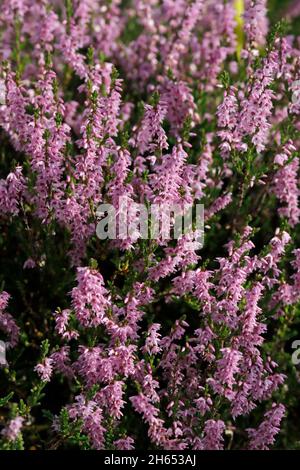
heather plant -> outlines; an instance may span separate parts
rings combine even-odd
[[[300,142],[300,13],[299,2],[252,0],[40,0],[0,0],[0,222],[1,226],[0,321],[0,401],[1,449],[196,450],[299,448],[299,369],[293,344],[300,338],[299,156]],[[194,225],[179,237],[142,237],[138,227],[121,238],[97,237],[100,205],[111,205],[119,217],[124,215],[119,200],[124,197],[130,207],[161,205],[167,207],[204,206],[204,246],[190,243],[198,230]]]

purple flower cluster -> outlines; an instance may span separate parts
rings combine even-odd
[[[49,339],[50,347],[32,369],[47,393],[48,384],[57,374],[69,390],[61,415],[53,417],[52,431],[60,442],[77,442],[90,448],[128,450],[143,447],[176,450],[220,450],[228,447],[228,432],[232,432],[235,448],[268,449],[274,444],[285,412],[279,393],[286,378],[269,336],[281,330],[281,321],[293,322],[292,312],[300,300],[300,263],[299,236],[293,231],[299,222],[299,109],[290,105],[291,84],[299,78],[299,40],[276,31],[264,50],[268,29],[266,0],[245,0],[243,45],[237,43],[235,1],[207,0],[131,0],[125,8],[122,1],[83,1],[29,0],[3,2],[1,17],[0,76],[6,99],[0,103],[1,136],[14,152],[17,163],[6,162],[7,171],[0,180],[0,219],[6,228],[17,221],[34,242],[20,268],[42,273],[50,256],[45,237],[63,245],[66,267],[56,271],[57,283],[67,273],[60,305],[49,304],[47,326],[41,336]],[[96,238],[97,208],[100,203],[113,204],[118,214],[120,196],[132,203],[178,205],[201,203],[205,205],[205,244],[202,250],[192,249],[188,233],[177,240],[142,240],[136,235],[121,241],[100,240]],[[20,332],[18,313],[13,316],[6,312],[9,296],[4,290],[0,295],[0,326],[11,348],[17,347]],[[2,432],[3,441],[15,441],[24,426],[34,426],[24,413],[10,420]],[[14,306],[27,294],[25,281]],[[139,431],[142,427],[145,441],[141,444]],[[28,345],[26,334],[21,344]]]

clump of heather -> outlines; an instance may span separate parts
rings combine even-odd
[[[300,131],[300,33],[297,29],[297,2],[279,2],[289,22],[274,22],[275,12],[265,0],[150,0],[112,1],[2,0],[0,20],[0,222],[1,226],[0,319],[0,449],[201,450],[299,448],[297,409],[300,378],[293,344],[299,337],[300,292],[299,171]],[[136,212],[148,219],[142,208],[161,205],[167,208],[204,205],[204,245],[193,242],[198,226],[180,236],[143,237],[142,223],[134,224]],[[113,207],[118,221],[104,237],[99,229],[107,214],[98,207]],[[125,216],[123,200],[128,208],[129,229],[120,240],[117,236]],[[168,220],[163,213],[162,226]]]

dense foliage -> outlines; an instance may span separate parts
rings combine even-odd
[[[295,341],[300,338],[299,157],[300,135],[300,1],[226,0],[0,0],[0,223],[1,227],[0,328],[2,351],[0,371],[1,449],[240,449],[299,448],[299,370]],[[100,240],[96,233],[98,204],[111,203],[118,211],[119,197],[126,197],[130,204],[204,204],[205,223],[204,247],[192,250],[189,233],[178,239],[143,239],[134,233],[121,240]]]

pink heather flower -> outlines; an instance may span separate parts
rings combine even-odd
[[[72,299],[72,305],[75,311],[76,316],[81,325],[87,327],[94,327],[106,322],[106,311],[110,305],[110,302],[107,291],[104,286],[103,276],[95,270],[86,267],[77,269],[77,280],[78,286],[74,288],[71,293]]]
[[[246,305],[245,310],[240,317],[240,321],[242,329],[242,342],[246,338],[249,342],[253,341],[252,335],[255,330],[257,326],[257,317],[261,310],[258,306],[258,303],[262,295],[263,289],[264,291],[264,287],[261,283],[256,283],[254,287],[245,294],[246,301]]]
[[[119,419],[123,416],[123,412],[121,411],[125,404],[125,401],[121,398],[123,398],[123,389],[124,383],[121,381],[116,381],[112,384],[108,385],[100,390],[95,396],[95,400],[102,408],[106,408],[111,416],[117,419]]]
[[[167,106],[167,119],[171,126],[171,131],[176,137],[179,135],[186,118],[190,116],[196,120],[198,119],[196,112],[196,105],[191,91],[186,83],[182,81],[173,81],[165,78],[163,84],[159,88],[161,99]]]
[[[20,330],[12,316],[9,313],[5,312],[10,296],[7,292],[4,291],[0,293],[0,328],[4,333],[8,335],[9,339],[7,346],[9,348],[15,347],[18,342]]]
[[[278,405],[274,403],[271,410],[264,414],[264,420],[257,429],[248,429],[248,434],[250,439],[249,446],[250,450],[268,450],[270,445],[274,444],[275,439],[275,435],[280,431],[280,424],[283,417],[285,413],[285,408],[282,404]]]
[[[177,71],[179,60],[183,58],[190,40],[192,31],[195,27],[202,11],[203,5],[203,0],[194,0],[190,5],[188,4],[186,9],[182,23],[179,28],[175,35],[175,40],[171,42],[171,48],[166,59],[165,68],[168,69],[168,68],[175,72]]]
[[[131,437],[127,436],[129,437],[121,438],[113,442],[114,447],[118,450],[134,450],[134,441]]]
[[[9,294],[5,291],[4,291],[0,293],[0,311],[1,311],[5,310],[8,304],[10,298],[10,294]]]
[[[250,239],[251,227],[238,234],[248,212],[256,217],[255,228],[267,216],[274,223],[273,192],[278,202],[278,212],[293,228],[299,223],[299,141],[286,140],[285,126],[292,116],[295,130],[299,130],[298,74],[300,41],[295,37],[275,37],[271,46],[264,50],[268,27],[267,0],[245,0],[244,22],[245,44],[241,61],[234,61],[238,47],[234,1],[200,0],[69,1],[63,8],[59,0],[35,2],[31,0],[4,0],[0,20],[0,59],[0,125],[8,155],[19,162],[13,171],[0,178],[0,219],[4,222],[3,241],[16,229],[28,235],[20,250],[29,257],[27,243],[32,241],[38,260],[49,238],[63,242],[62,251],[69,251],[72,266],[77,269],[77,283],[71,293],[71,307],[55,313],[55,332],[62,346],[34,368],[44,383],[55,373],[61,374],[71,395],[77,390],[76,402],[66,405],[71,423],[71,436],[60,436],[73,442],[84,433],[93,449],[133,450],[135,441],[127,433],[127,425],[148,431],[148,446],[168,450],[223,450],[225,424],[260,408],[283,383],[285,376],[276,372],[277,364],[266,354],[275,343],[265,334],[271,315],[274,325],[287,305],[295,305],[300,299],[300,249],[289,267],[285,254],[292,237],[278,230],[268,246],[263,244],[269,230],[260,232],[256,248]],[[211,225],[201,260],[194,243],[195,234],[188,234],[177,240],[158,239],[155,244],[138,241],[138,230],[124,241],[100,242],[95,235],[97,205],[104,201],[112,203],[119,212],[119,196],[126,197],[132,210],[135,202],[173,204],[204,202],[206,222],[224,210],[224,220]],[[250,449],[268,449],[273,443],[285,410],[280,403],[267,412],[258,429],[248,429]],[[4,291],[0,295],[0,329],[8,336],[9,346],[16,346],[20,329],[6,311],[9,295]],[[235,158],[247,158],[252,154],[255,173],[247,188],[240,187]],[[18,415],[1,433],[5,439],[16,441],[25,421]],[[220,72],[228,67],[236,84],[220,92],[218,85]],[[159,99],[145,106],[144,116],[137,123],[139,99],[149,103],[149,95],[157,91]],[[104,271],[80,266],[94,252]],[[220,254],[228,232],[238,237],[226,243],[227,255],[214,259],[214,249]],[[236,447],[243,446],[243,419],[237,421]],[[15,57],[16,39],[26,44]],[[246,196],[237,214],[239,192]],[[121,68],[123,80],[118,79],[114,64]],[[24,264],[24,269],[35,266],[31,257]],[[55,419],[55,431],[59,431],[59,418]],[[292,5],[291,16],[298,9]]]
[[[135,370],[135,357],[136,359],[135,353],[137,348],[134,344],[126,346],[124,345],[117,346],[114,351],[110,353],[113,366],[114,369],[117,374],[121,374],[127,377],[133,375]]]
[[[144,395],[141,393],[138,395],[130,397],[130,400],[134,409],[139,413],[140,413],[145,421],[149,426],[149,436],[152,441],[157,444],[161,444],[165,441],[166,437],[165,430],[163,426],[163,421],[158,417],[159,413],[159,409],[152,405],[150,400]]]
[[[178,268],[182,268],[191,265],[196,264],[199,257],[191,247],[191,243],[193,240],[193,235],[189,235],[179,238],[176,247],[172,248],[169,247],[164,249],[165,254],[165,258],[164,258],[154,266],[149,269],[149,275],[150,279],[156,281],[161,278],[163,278],[175,272]]]
[[[6,102],[4,106],[0,106],[0,121],[2,126],[9,134],[12,140],[14,146],[17,150],[21,150],[23,143],[27,141],[30,133],[30,128],[28,127],[29,121],[28,115],[26,115],[26,105],[29,103],[23,95],[24,91],[24,88],[17,85],[15,81],[15,75],[10,72],[7,74],[6,87]],[[16,125],[12,125],[14,121]],[[4,182],[2,179],[2,185]]]
[[[231,327],[236,326],[237,322],[237,317],[236,317],[239,307],[239,303],[244,294],[244,284],[249,274],[251,274],[255,267],[255,263],[253,263],[253,259],[246,255],[254,246],[252,242],[247,239],[249,232],[248,228],[246,228],[243,238],[246,240],[236,249],[230,241],[227,245],[230,257],[228,258],[219,258],[220,268],[219,267],[220,279],[217,288],[217,294],[226,296],[218,303],[218,311],[213,313],[216,321],[224,321]]]
[[[234,87],[230,87],[229,91],[225,91],[223,102],[218,106],[217,113],[218,121],[218,125],[222,130],[218,132],[218,136],[221,138],[222,142],[221,146],[220,146],[223,158],[229,155],[232,148],[232,144],[235,144],[234,130],[237,126],[238,112],[238,102],[236,96],[236,91],[237,91]]]
[[[205,146],[203,151],[196,166],[193,170],[192,175],[191,188],[195,198],[201,200],[203,197],[205,188],[211,184],[213,184],[209,176],[209,170],[212,163],[213,147],[210,142],[211,135],[207,136],[208,141]]]
[[[167,107],[164,101],[160,100],[156,106],[152,106],[148,104],[145,105],[145,112],[140,126],[136,138],[136,145],[142,155],[146,152],[154,153],[158,149],[161,153],[164,149],[168,149],[168,145],[167,138],[166,134],[162,126],[162,124],[167,112]]]
[[[15,441],[20,433],[23,426],[24,420],[24,418],[20,416],[15,417],[17,418],[12,419],[6,427],[1,431],[1,435],[6,439],[10,441]]]
[[[300,5],[298,1],[299,0],[294,0],[287,6],[287,10],[286,12],[288,17],[291,18],[300,16]]]
[[[299,76],[298,76],[296,81],[292,82],[289,87],[289,90],[292,94],[292,101],[289,106],[289,110],[291,114],[298,115],[300,114],[300,89]]]
[[[263,283],[270,287],[277,283],[277,279],[281,272],[278,266],[278,264],[284,254],[286,245],[291,241],[291,237],[287,232],[283,231],[281,234],[277,230],[276,236],[271,239],[270,244],[270,250],[268,254],[258,261],[258,267],[265,275],[263,279]],[[270,272],[271,274],[266,275]]]
[[[74,376],[74,372],[70,363],[70,349],[68,346],[64,346],[59,350],[51,354],[50,358],[52,362],[51,364],[54,370],[62,374],[66,377],[69,378],[73,378]]]
[[[212,363],[215,359],[215,349],[213,344],[213,340],[216,336],[210,327],[206,326],[208,327],[196,329],[194,334],[194,338],[191,339],[191,343],[195,343],[193,349],[195,353],[199,354],[199,356],[205,359],[208,363]]]
[[[283,166],[286,161],[292,156],[293,152],[296,152],[297,149],[296,148],[291,140],[289,140],[283,147],[282,151],[281,153],[276,155],[274,159],[274,163],[280,166]]]
[[[209,420],[205,422],[204,431],[204,437],[205,438],[201,439],[200,447],[194,447],[195,449],[208,450],[223,450],[223,438],[222,434],[224,433],[225,429],[225,423],[221,420]]]
[[[299,300],[300,296],[300,249],[297,249],[293,251],[295,258],[291,263],[294,270],[296,271],[291,277],[293,281],[293,284],[291,288],[292,292],[291,296],[293,302],[297,302]]]
[[[208,2],[204,1],[204,9],[199,27],[194,31],[196,32],[201,28],[203,31],[201,41],[194,37],[191,42],[192,56],[192,63],[190,67],[193,77],[203,83],[204,89],[210,93],[217,84],[217,79],[218,75],[223,69],[223,64],[227,57],[233,53],[236,47],[236,42],[235,29],[236,25],[235,18],[235,10],[232,2]],[[207,112],[207,117],[211,114]]]
[[[292,305],[294,300],[295,294],[294,290],[292,285],[289,284],[284,282],[279,286],[277,291],[273,296],[270,302],[270,306],[271,308],[278,305],[280,302],[284,305]],[[278,309],[275,315],[275,317],[279,317],[283,313],[281,309]]]
[[[138,378],[141,383],[141,386],[144,394],[150,399],[152,403],[158,403],[160,400],[157,390],[159,389],[159,382],[153,378],[153,373],[149,364],[146,365],[142,371],[143,376]]]
[[[110,383],[115,377],[112,360],[107,358],[105,355],[105,353],[101,347],[95,347],[89,349],[83,346],[79,346],[79,352],[80,354],[74,366],[76,370],[83,378],[88,388],[98,383],[104,382],[105,383]]]
[[[212,272],[208,271],[202,271],[199,269],[195,271],[194,280],[195,285],[194,286],[194,294],[197,299],[201,302],[204,313],[211,313],[214,302],[214,298],[210,291],[214,286],[212,282],[208,281],[212,278]]]
[[[212,387],[219,393],[223,393],[228,399],[232,399],[235,396],[232,392],[233,385],[236,383],[235,375],[240,372],[239,364],[243,356],[239,351],[229,348],[221,349],[222,354],[222,358],[217,361],[217,369],[214,378],[211,382]]]
[[[161,347],[162,347],[164,351],[168,352],[168,351],[170,347],[173,342],[182,338],[185,333],[186,328],[189,326],[187,322],[183,320],[176,320],[170,334],[169,335],[162,338],[161,343]]]
[[[133,200],[133,188],[132,184],[126,182],[126,178],[128,177],[132,160],[130,153],[125,149],[117,149],[115,156],[115,160],[110,170],[113,175],[113,179],[107,184],[108,194],[117,216],[116,227],[116,231],[120,233],[120,227],[119,223],[121,216],[126,220],[128,225],[133,222],[135,211],[135,204]],[[119,246],[121,250],[129,249],[132,245],[140,236],[139,230],[137,228],[132,234],[128,232],[128,238],[126,238],[127,232],[125,233],[124,240],[113,241],[113,244]]]
[[[176,277],[172,279],[173,287],[172,291],[175,295],[180,296],[184,295],[185,293],[192,292],[193,289],[195,284],[195,272],[191,270],[187,271],[185,271],[181,273],[181,275]]]
[[[203,417],[210,409],[212,404],[213,404],[211,399],[209,398],[200,397],[200,398],[195,399],[194,401],[197,409]]]
[[[22,173],[22,167],[17,165],[16,169],[7,176],[6,180],[2,179],[0,181],[0,212],[15,215],[19,213],[21,199],[25,190],[25,180]]]
[[[197,299],[201,302],[201,307],[205,313],[211,313],[214,301],[214,297],[210,294],[209,290],[214,288],[214,284],[208,281],[212,276],[212,271],[202,271],[199,269],[182,272],[180,276],[176,277],[172,280],[174,286],[171,292],[179,296],[192,292]]]
[[[107,329],[111,335],[112,339],[116,341],[119,340],[124,344],[129,337],[133,340],[138,338],[139,323],[144,315],[142,307],[148,305],[152,300],[153,290],[144,286],[143,283],[136,283],[134,286],[134,293],[130,293],[125,297],[124,304],[124,308],[120,309],[112,308],[118,315],[122,313],[125,321],[122,325],[109,320],[107,324]]]
[[[132,161],[130,154],[127,149],[119,149],[115,156],[115,161],[111,167],[110,171],[114,176],[110,183],[108,185],[108,193],[111,198],[113,204],[116,210],[118,208],[119,198],[127,196],[129,199],[132,195],[133,191],[132,185],[125,183],[126,178],[128,177],[129,171],[130,166]]]
[[[56,73],[52,70],[42,68],[39,75],[39,84],[41,91],[40,95],[35,96],[34,104],[38,110],[38,117],[32,118],[29,127],[31,131],[25,147],[26,151],[31,157],[30,162],[32,170],[36,177],[36,184],[37,192],[30,194],[30,200],[36,207],[36,215],[43,220],[48,219],[50,209],[56,210],[60,200],[64,183],[62,181],[64,169],[63,149],[69,139],[70,127],[62,121],[59,125],[56,121],[57,112],[64,116],[64,105],[60,98],[55,99],[53,88],[53,84],[56,79]]]
[[[133,375],[135,370],[135,366],[134,362],[136,346],[134,345],[120,345],[108,351],[103,350],[100,346],[89,349],[83,346],[79,346],[79,350],[80,354],[78,359],[74,365],[79,374],[83,377],[87,387],[90,387],[97,383],[102,383],[109,384],[115,379],[118,374],[122,374],[126,378]]]
[[[264,59],[262,67],[255,72],[254,78],[254,82],[251,86],[249,96],[241,101],[241,110],[239,114],[237,133],[241,139],[245,136],[251,136],[251,141],[255,146],[258,153],[261,153],[265,148],[269,138],[269,133],[271,128],[270,119],[273,108],[273,101],[275,97],[274,93],[269,87],[279,72],[279,52],[276,50],[270,52],[266,59]]]
[[[164,156],[161,163],[155,166],[155,173],[150,176],[150,183],[152,191],[151,199],[154,204],[178,204],[182,203],[182,198],[179,192],[180,188],[184,186],[183,173],[185,162],[187,158],[187,154],[181,145],[173,147],[172,153]]]
[[[276,174],[274,178],[274,193],[281,204],[285,205],[279,208],[279,215],[288,219],[289,224],[293,227],[298,224],[300,216],[299,199],[300,194],[298,173],[299,167],[299,158],[295,157],[292,162],[280,169]]]
[[[268,29],[267,8],[267,0],[246,0],[245,5],[245,9],[244,18],[245,24],[244,28],[249,42],[254,42],[258,46],[264,45]]]
[[[75,420],[79,419],[83,421],[82,427],[82,431],[87,434],[91,443],[92,447],[96,450],[103,450],[104,446],[105,434],[106,430],[103,426],[103,413],[101,408],[93,401],[86,401],[85,397],[81,395],[76,397],[76,403],[68,407],[68,412],[71,419]]]
[[[58,47],[63,54],[64,58],[69,65],[74,69],[76,73],[80,78],[84,78],[87,73],[86,69],[86,65],[84,61],[84,55],[77,52],[77,48],[78,50],[82,44],[82,36],[80,33],[80,29],[75,27],[74,20],[71,21],[69,35],[64,30],[61,36],[60,42],[58,43]]]
[[[51,358],[45,358],[43,362],[35,366],[34,370],[37,372],[43,382],[49,382],[51,379],[52,374],[53,370],[53,359]]]
[[[32,258],[28,258],[24,263],[23,265],[23,269],[32,269],[36,267],[36,263]]]
[[[157,331],[161,328],[161,324],[155,323],[150,326],[148,330],[147,335],[145,342],[145,345],[142,350],[150,355],[154,355],[157,354],[161,351],[161,347],[159,346],[160,342],[160,339],[161,335]]]
[[[211,208],[210,206],[206,212],[205,210],[205,220],[207,221],[217,213],[224,209],[225,208],[231,203],[232,199],[232,195],[233,194],[229,193],[216,199],[211,206]]]
[[[79,335],[77,331],[71,330],[68,329],[68,326],[70,318],[71,310],[69,309],[63,309],[65,310],[55,312],[55,324],[56,322],[55,328],[56,332],[63,338],[69,341],[69,340],[74,338],[76,339]]]

